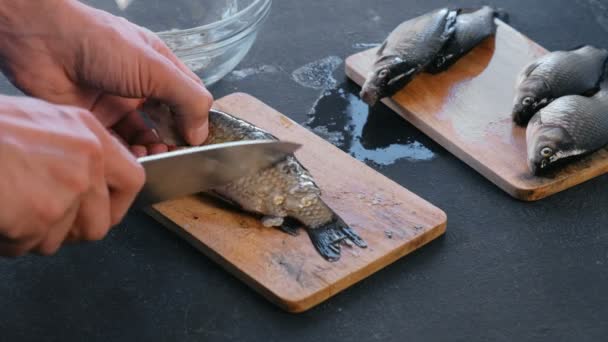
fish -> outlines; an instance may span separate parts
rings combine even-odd
[[[475,11],[467,12],[460,10],[456,20],[455,31],[453,35],[438,53],[430,64],[426,67],[425,72],[435,74],[445,71],[484,40],[496,34],[497,26],[494,19],[498,18],[506,22],[508,21],[508,15],[505,11],[492,8],[488,6],[484,6]]]
[[[591,96],[599,90],[599,84],[603,80],[608,56],[608,50],[600,49],[590,45],[586,45],[576,49],[567,51],[557,51],[549,53],[535,60],[523,68],[516,82],[516,94],[513,105],[512,118],[517,125],[526,126],[534,114],[557,98],[569,95],[578,95]]]
[[[292,235],[296,234],[297,228],[290,219],[294,220],[304,226],[314,247],[323,258],[332,262],[340,259],[341,245],[356,246],[366,249],[367,243],[333,211],[321,198],[322,192],[309,171],[292,154],[282,161],[253,175],[241,178],[226,185],[212,190],[211,194],[239,207],[245,211],[262,216],[261,223],[267,227],[276,227]],[[209,135],[204,145],[246,140],[278,140],[274,135],[244,120],[217,110],[210,110],[209,115]],[[185,146],[171,120],[171,111],[167,106],[151,102],[144,105],[143,111],[152,122],[163,142],[176,146]]]
[[[360,93],[361,99],[369,105],[375,105],[380,99],[393,95],[408,84],[416,75],[424,70],[428,64],[434,60],[437,54],[454,33],[458,11],[442,8],[403,22],[392,31],[377,50],[372,70],[368,75]]]
[[[603,81],[601,88],[596,94],[591,97],[579,95],[569,95],[558,98],[537,112],[530,121],[526,129],[527,161],[530,171],[535,175],[541,175],[547,170],[581,156],[594,152],[608,144],[608,81]]]

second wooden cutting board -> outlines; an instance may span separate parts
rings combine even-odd
[[[496,36],[486,40],[445,72],[437,75],[420,74],[409,84],[391,98],[383,99],[384,103],[448,150],[505,191],[516,198],[529,201],[541,199],[608,172],[608,149],[603,149],[544,177],[532,177],[526,162],[525,130],[512,123],[511,116],[516,78],[525,65],[548,51],[498,19],[498,30]],[[371,49],[349,57],[346,62],[346,74],[361,86],[372,66],[376,49]]]

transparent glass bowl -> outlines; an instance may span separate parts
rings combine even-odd
[[[86,3],[124,17],[137,24],[156,32],[185,64],[199,75],[208,87],[212,85],[234,69],[246,55],[255,41],[259,28],[270,12],[272,0],[97,0],[85,0]]]

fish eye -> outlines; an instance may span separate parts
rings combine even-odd
[[[540,153],[542,157],[546,158],[551,156],[553,155],[553,151],[552,149],[548,147],[544,147],[541,151]]]
[[[522,100],[522,104],[526,106],[528,106],[534,103],[535,102],[533,98],[531,97],[526,97]]]
[[[387,69],[383,69],[378,73],[378,77],[381,78],[386,78],[384,77],[388,76],[388,71]]]

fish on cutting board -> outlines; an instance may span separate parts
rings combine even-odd
[[[406,85],[433,60],[454,33],[457,13],[447,8],[442,8],[406,21],[395,28],[377,50],[376,57],[372,70],[367,77],[360,94],[361,98],[369,105],[373,105],[383,98],[391,96]]]
[[[525,126],[534,114],[557,98],[568,95],[585,95],[590,96],[598,91],[600,82],[603,78],[608,57],[608,51],[588,45],[568,51],[555,51],[547,54],[528,64],[522,71],[516,83],[516,95],[514,101],[512,116],[514,122],[519,125]]]
[[[607,145],[608,141],[608,80],[602,82],[600,91],[591,97],[576,95],[570,95],[561,97],[552,102],[533,116],[529,123],[526,131],[527,151],[528,164],[531,172],[536,175],[541,174],[548,169],[556,165],[565,163],[573,158],[591,153]]]
[[[424,71],[432,74],[436,74],[445,71],[461,58],[486,39],[496,34],[497,26],[494,19],[498,18],[505,22],[508,22],[508,16],[506,12],[488,6],[484,6],[477,10],[468,12],[463,10],[459,12],[456,20],[455,31],[452,37],[437,54],[432,62],[426,67]]]
[[[340,260],[341,245],[355,245],[361,248],[367,247],[366,242],[336,214],[321,198],[321,189],[316,185],[311,173],[292,155],[281,162],[252,176],[248,176],[213,190],[215,195],[241,207],[245,211],[262,215],[262,223],[268,227],[277,227],[291,234],[295,234],[295,230],[285,219],[292,218],[304,225],[312,243],[321,256],[330,261]],[[278,140],[275,136],[250,123],[223,112],[212,110],[209,114],[209,136],[205,144],[213,144],[245,140]],[[167,106],[156,103],[146,103],[143,110],[155,124],[161,138],[168,144],[178,146],[186,146],[173,125],[170,111]]]
[[[403,22],[392,31],[377,51],[372,70],[367,76],[360,94],[361,98],[369,105],[373,105],[383,98],[391,96],[403,88],[418,74],[422,72],[436,74],[447,70],[462,57],[487,38],[494,35],[497,27],[494,19],[498,17],[506,21],[508,17],[506,12],[488,6],[484,6],[477,10],[470,10],[442,8]]]

